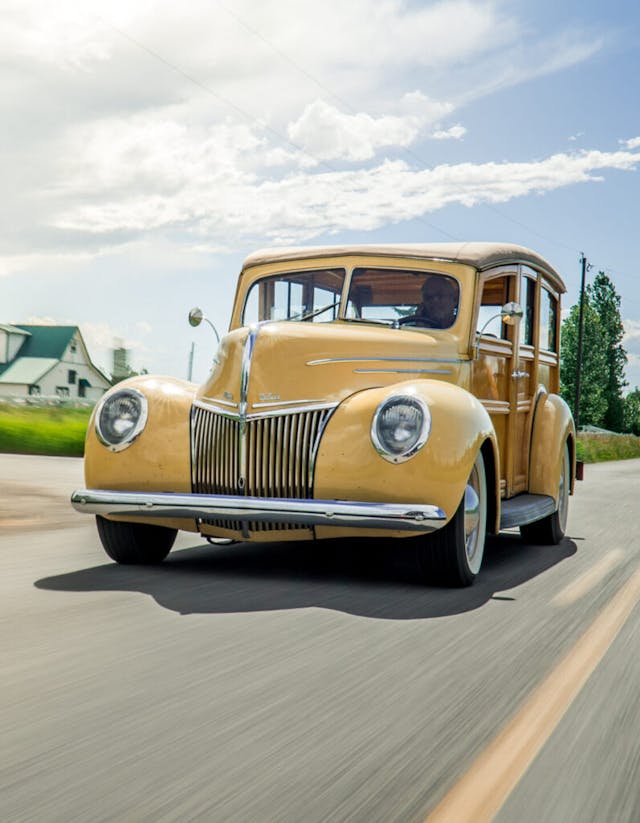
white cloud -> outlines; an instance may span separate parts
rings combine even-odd
[[[620,140],[619,143],[629,150],[634,150],[632,149],[640,148],[640,137],[636,137],[630,139],[624,140]]]
[[[637,348],[640,355],[640,321],[631,319],[625,319],[623,322],[624,330],[623,345],[628,348]]]
[[[459,124],[457,124],[446,130],[438,130],[431,135],[432,138],[438,140],[445,140],[450,139],[459,140],[467,133],[467,129]]]
[[[350,161],[370,160],[380,149],[391,147],[407,147],[416,139],[425,123],[433,116],[440,117],[452,108],[449,103],[435,104],[423,97],[424,104],[422,114],[391,115],[375,117],[365,113],[347,114],[321,100],[317,100],[305,107],[300,117],[288,125],[288,135],[292,143],[317,160],[327,160],[344,159]],[[417,99],[410,99],[411,107],[418,110],[419,105]]]
[[[143,232],[180,226],[188,222],[192,231],[208,238],[231,240],[258,235],[291,239],[308,239],[325,232],[374,229],[386,223],[394,223],[415,218],[453,203],[469,206],[483,202],[496,203],[533,193],[540,194],[578,183],[601,181],[603,173],[613,169],[630,171],[640,165],[640,155],[626,151],[602,152],[593,150],[553,155],[538,161],[444,165],[415,170],[403,161],[386,161],[371,168],[343,171],[310,173],[297,170],[278,179],[257,180],[252,171],[241,172],[242,153],[238,153],[236,171],[231,177],[201,166],[198,174],[170,193],[138,194],[129,198],[106,199],[73,208],[59,218],[59,225],[70,230],[82,230],[96,233]]]
[[[240,0],[232,7],[200,0],[178,7],[168,0],[114,1],[107,10],[96,0],[63,0],[45,8],[39,0],[11,0],[4,11],[0,40],[5,70],[0,78],[0,134],[0,173],[6,188],[16,194],[0,203],[0,222],[13,230],[0,235],[0,276],[22,271],[51,271],[143,240],[156,245],[167,231],[176,232],[187,247],[216,245],[228,249],[238,237],[266,231],[272,236],[312,236],[323,231],[404,219],[453,202],[507,198],[536,187],[502,180],[503,167],[460,165],[418,171],[381,161],[384,156],[395,157],[432,131],[437,140],[463,138],[464,127],[446,122],[466,100],[588,58],[602,43],[590,33],[561,33],[547,39],[530,32],[503,4],[481,0],[442,0],[427,5],[399,0],[324,0]],[[376,164],[327,177],[320,163]],[[490,182],[474,184],[478,167]],[[296,214],[284,197],[300,203]],[[429,191],[412,191],[416,181]]]

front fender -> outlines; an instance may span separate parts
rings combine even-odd
[[[148,403],[148,416],[145,428],[134,442],[122,451],[112,452],[99,441],[95,429],[96,406],[88,426],[85,444],[85,477],[87,488],[123,490],[191,492],[190,442],[190,415],[191,405],[197,385],[170,377],[138,376],[119,383],[108,392],[112,394],[122,388],[135,388],[146,396]]]
[[[571,461],[571,493],[573,493],[575,476],[575,445],[576,437],[574,421],[568,405],[560,396],[553,394],[541,395],[537,402],[533,421],[529,473],[529,491],[534,494],[548,495],[554,498],[557,504],[560,473],[562,464],[564,443],[568,441]]]
[[[323,434],[316,458],[314,478],[314,496],[319,499],[334,499],[363,501],[431,503],[440,507],[450,519],[457,509],[478,451],[486,440],[491,441],[494,455],[498,453],[494,428],[488,414],[479,401],[464,389],[441,381],[406,381],[392,386],[366,390],[351,396],[338,407],[330,419]],[[390,463],[377,453],[370,436],[373,416],[380,403],[390,395],[404,393],[420,396],[428,404],[432,419],[430,435],[424,447],[408,461],[396,464]]]

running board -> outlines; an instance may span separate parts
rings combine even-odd
[[[532,523],[556,512],[556,505],[553,498],[545,495],[522,494],[512,498],[501,501],[501,509],[500,528],[505,529]]]

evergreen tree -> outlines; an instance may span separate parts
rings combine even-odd
[[[604,427],[610,430],[620,432],[624,427],[624,406],[623,389],[627,385],[624,372],[627,361],[627,355],[622,343],[624,332],[620,311],[620,299],[611,280],[604,272],[600,271],[594,279],[594,283],[587,287],[590,303],[599,318],[606,358],[606,369],[602,376],[607,405],[603,420]]]
[[[630,392],[624,400],[624,423],[625,431],[632,433],[636,435],[640,435],[640,390],[637,386],[634,391]]]
[[[580,425],[603,426],[608,405],[605,392],[607,361],[605,349],[605,340],[599,317],[591,304],[589,295],[585,293],[583,332],[583,345],[579,421]],[[573,305],[568,316],[562,323],[561,372],[561,394],[573,412],[575,401],[579,316],[579,305]]]

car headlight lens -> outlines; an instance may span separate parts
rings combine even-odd
[[[96,412],[96,431],[101,441],[113,451],[124,449],[132,443],[145,427],[147,416],[147,401],[144,395],[136,389],[127,388],[115,392],[104,399]]]
[[[419,397],[403,395],[389,397],[379,405],[373,419],[371,434],[373,444],[382,457],[394,463],[403,462],[411,457],[424,446],[429,435],[431,424],[431,417],[427,404]]]

